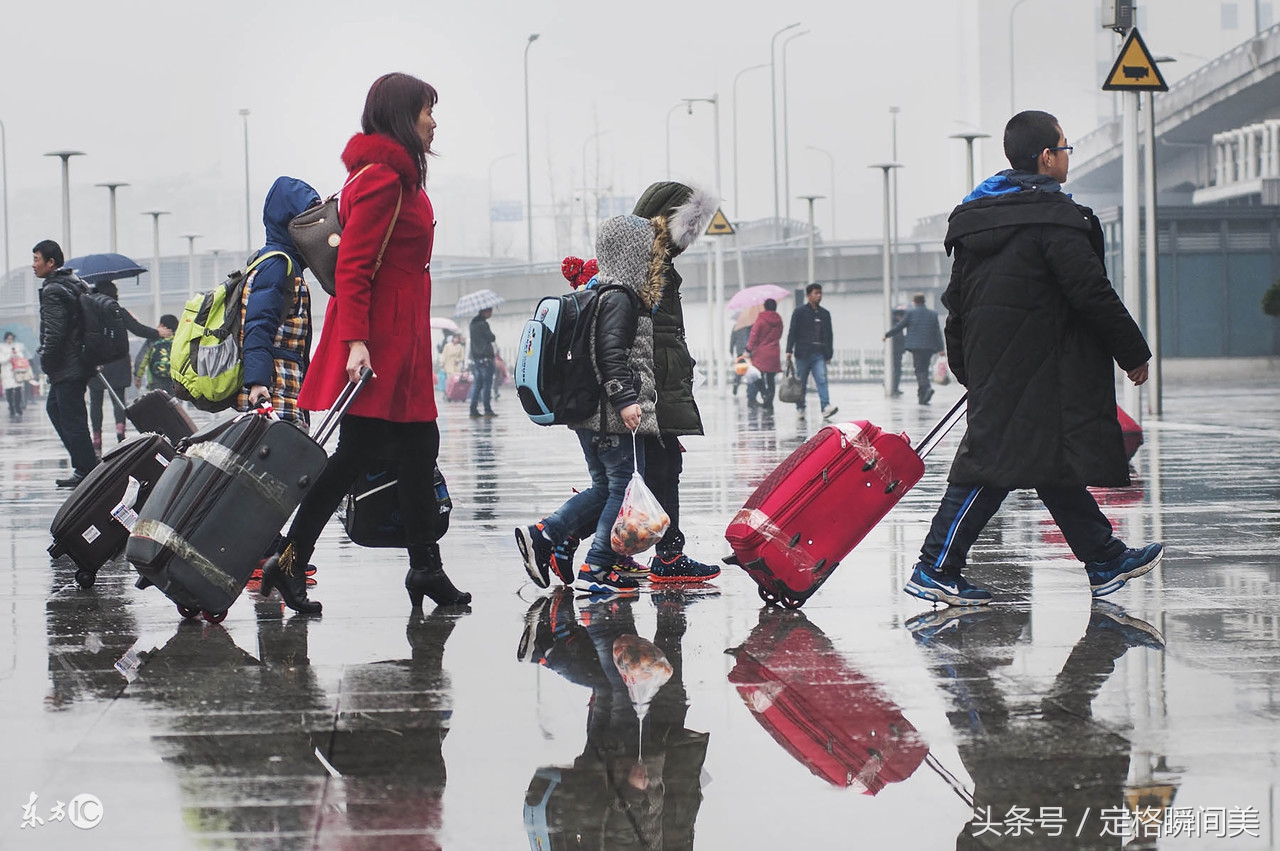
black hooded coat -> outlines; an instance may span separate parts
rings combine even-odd
[[[945,248],[954,255],[952,275],[942,303],[949,309],[945,333],[950,369],[968,390],[968,428],[948,476],[951,483],[988,485],[1007,489],[1088,485],[1115,487],[1129,484],[1127,459],[1116,413],[1114,362],[1127,371],[1143,365],[1152,356],[1145,340],[1106,276],[1102,227],[1090,209],[1076,204],[1063,192],[1034,190],[972,200],[957,207],[950,216]]]

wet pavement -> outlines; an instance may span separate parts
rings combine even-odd
[[[1133,488],[1100,493],[1100,503],[1127,542],[1165,541],[1162,567],[1094,606],[1083,574],[1041,505],[1029,494],[1012,495],[973,551],[970,578],[996,592],[996,605],[974,614],[937,610],[901,592],[944,480],[957,433],[932,457],[926,476],[799,612],[764,609],[745,573],[731,567],[707,587],[644,592],[632,601],[593,602],[537,589],[525,579],[511,528],[541,518],[587,479],[572,435],[531,425],[505,391],[495,420],[469,420],[464,405],[442,403],[442,464],[455,505],[444,560],[456,583],[476,596],[469,611],[409,612],[402,552],[355,548],[333,522],[315,554],[322,618],[301,618],[246,593],[220,625],[184,620],[156,589],[137,590],[124,561],[105,566],[93,590],[78,590],[70,563],[47,557],[48,522],[67,492],[54,489],[64,454],[41,409],[0,427],[4,551],[0,582],[0,848],[740,849],[811,848],[1275,848],[1280,842],[1280,477],[1280,392],[1269,383],[1167,383],[1165,416],[1148,422]],[[747,410],[744,399],[700,391],[709,437],[687,439],[682,513],[691,555],[710,561],[728,553],[722,530],[758,481],[819,426],[782,407],[772,420]],[[884,398],[876,385],[834,385],[841,414],[920,437],[960,392],[941,387],[930,408]]]

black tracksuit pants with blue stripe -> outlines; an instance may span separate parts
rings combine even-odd
[[[957,576],[965,565],[969,550],[1010,491],[992,486],[949,484],[934,518],[921,551],[921,562],[933,570]],[[1113,535],[1111,522],[1104,516],[1092,494],[1083,486],[1036,488],[1037,495],[1049,511],[1077,559],[1083,562],[1103,561],[1116,557],[1125,550],[1125,544]]]

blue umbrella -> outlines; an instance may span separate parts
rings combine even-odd
[[[135,277],[148,270],[126,256],[114,253],[100,253],[73,258],[65,262],[64,266],[73,269],[80,278],[88,283],[93,284],[129,277]]]

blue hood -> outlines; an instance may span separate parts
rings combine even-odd
[[[296,260],[300,259],[287,229],[290,220],[321,200],[316,191],[306,183],[296,178],[281,175],[273,184],[266,197],[264,205],[263,218],[266,234],[265,251],[277,250],[284,251]]]
[[[1006,169],[986,179],[964,198],[962,204],[983,198],[994,197],[1024,191],[1061,192],[1061,184],[1049,176],[1012,169]]]

